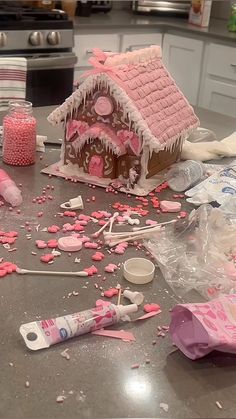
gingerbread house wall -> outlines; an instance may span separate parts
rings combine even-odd
[[[85,104],[81,104],[78,109],[74,109],[71,115],[67,119],[67,124],[70,119],[82,122],[82,124],[86,124],[90,127],[97,123],[103,124],[112,130],[116,134],[122,131],[128,131],[132,130],[132,125],[124,114],[122,107],[116,103],[105,88],[97,89],[87,95]],[[107,165],[109,161],[113,168],[108,169],[104,177],[110,177],[111,179],[120,177],[128,178],[129,170],[135,166],[140,172],[140,164],[141,156],[136,156],[127,143],[126,146],[126,153],[118,157],[109,152],[101,143],[98,139],[92,139],[79,150],[77,146],[73,147],[73,140],[68,142],[66,139],[66,132],[65,135],[65,145],[64,164],[67,164],[69,160],[73,164],[78,164],[88,174],[88,155],[92,156],[96,154],[96,148],[100,149],[98,154],[103,156],[105,164]],[[102,96],[102,97],[107,97],[112,102],[113,110],[109,115],[103,116],[97,114],[95,110],[95,104],[97,99]],[[79,137],[76,135],[75,139]],[[95,146],[97,142],[98,147]]]

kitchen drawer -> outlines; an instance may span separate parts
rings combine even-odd
[[[209,79],[206,79],[202,85],[201,94],[199,100],[199,106],[228,116],[236,117],[236,85],[235,85],[221,81]]]
[[[142,33],[130,34],[124,34],[122,38],[121,49],[122,52],[131,51],[139,49],[148,47],[151,45],[158,45],[162,46],[162,35],[163,34],[154,32],[152,33],[146,33],[140,34]]]
[[[207,46],[206,53],[207,60],[206,67],[206,72],[207,74],[219,77],[236,81],[236,48],[231,47],[217,44],[211,44]]]
[[[118,34],[103,34],[87,35],[81,34],[83,35],[75,35],[75,42],[74,51],[78,58],[78,66],[84,66],[88,65],[88,60],[92,54],[92,49],[96,47],[105,51],[114,52],[119,52],[120,42],[120,38]]]

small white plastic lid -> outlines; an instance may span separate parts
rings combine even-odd
[[[125,278],[126,279],[130,282],[137,284],[145,284],[151,282],[153,279],[155,271],[155,265],[149,260],[145,258],[132,258],[127,260],[124,264],[123,274]]]
[[[144,300],[144,296],[141,292],[135,291],[133,292],[129,290],[125,290],[123,293],[123,296],[128,299],[133,303],[139,305],[141,305],[142,304]]]

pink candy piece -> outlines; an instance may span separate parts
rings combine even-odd
[[[163,212],[179,212],[181,209],[181,203],[174,201],[161,201],[160,203],[160,207]]]
[[[115,253],[120,255],[124,254],[125,250],[125,248],[119,245],[117,246],[116,247],[114,251]]]
[[[97,269],[94,265],[90,266],[92,267],[86,268],[83,270],[88,273],[89,276],[94,276],[92,275],[97,274],[98,270]]]
[[[179,215],[181,219],[182,218],[185,218],[187,216],[187,212],[183,211],[181,211]]]
[[[113,296],[118,295],[119,292],[118,289],[114,288],[111,288],[111,289],[104,291],[104,296],[108,298],[112,298]]]
[[[51,241],[50,239],[47,243],[47,247],[50,248],[57,248],[58,246],[58,241],[53,239]]]
[[[86,243],[90,241],[90,238],[86,236],[83,235],[80,239],[82,243]]]
[[[52,254],[44,254],[46,255],[42,255],[40,258],[41,261],[45,263],[48,263],[54,259],[54,255]]]
[[[82,226],[85,226],[89,223],[85,220],[80,220],[80,222],[76,221],[75,225],[76,223],[76,225],[79,224]]]
[[[60,229],[61,228],[56,225],[51,225],[53,226],[49,226],[47,230],[49,233],[57,233]]]
[[[79,220],[83,220],[88,222],[89,220],[90,222],[90,216],[88,216],[84,214],[80,214],[78,217]]]
[[[47,243],[45,241],[41,240],[36,240],[35,242],[36,246],[40,249],[43,249],[47,247]]]
[[[98,244],[94,242],[91,242],[87,241],[86,243],[85,241],[84,247],[90,249],[96,249],[98,248]]]
[[[70,231],[74,231],[74,225],[73,225],[69,223],[65,223],[63,226],[63,232]]]
[[[12,237],[1,237],[0,239],[0,243],[5,244],[14,244],[16,240],[16,238]]]
[[[65,236],[67,237],[62,237],[58,239],[58,248],[61,250],[71,252],[77,251],[81,250],[82,246],[82,244],[81,240],[73,236]]]
[[[103,215],[102,211],[96,212],[96,211],[91,214],[91,215],[93,218],[100,219],[104,217],[104,213]]]
[[[120,223],[121,222],[125,222],[125,218],[122,216],[117,216],[116,221]]]
[[[108,264],[105,268],[105,272],[112,273],[114,273],[116,269],[117,271],[118,267],[118,266],[114,264],[110,263],[112,264]]]
[[[16,265],[10,262],[4,262],[0,264],[0,276],[2,277],[6,275],[7,274],[9,274],[16,271],[17,267]]]
[[[102,252],[96,252],[92,257],[93,260],[96,261],[102,261],[105,256]]]
[[[76,212],[72,211],[64,211],[63,215],[69,217],[75,217],[76,216]]]
[[[106,224],[107,222],[104,220],[100,220],[98,223],[98,225],[102,226]]]
[[[84,231],[84,227],[78,223],[74,225],[74,231]]]
[[[11,232],[6,232],[5,235],[5,237],[12,237],[10,238],[18,237],[18,232],[14,231],[9,231]]]
[[[158,311],[160,310],[160,306],[159,305],[154,303],[149,303],[151,304],[145,304],[143,308],[146,313],[148,313]]]

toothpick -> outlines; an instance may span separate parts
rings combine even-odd
[[[26,269],[16,268],[18,269],[15,271],[19,274],[33,274],[44,275],[48,275],[67,276],[74,276],[87,277],[88,275],[88,273],[84,271],[73,272],[49,271],[28,270]]]
[[[119,290],[118,295],[117,305],[120,305],[121,299],[121,285],[119,284],[118,283],[116,288]]]
[[[119,214],[118,212],[115,212],[111,218],[110,220],[109,233],[112,231],[112,227],[115,220]]]

